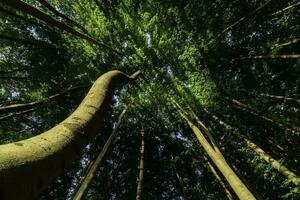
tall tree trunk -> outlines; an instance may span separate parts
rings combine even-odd
[[[264,160],[280,173],[288,179],[290,180],[297,185],[298,183],[299,185],[300,181],[299,176],[298,176],[293,172],[272,157],[261,148],[249,139],[246,138],[240,134],[236,132],[235,132],[239,137],[243,139],[246,145],[260,156],[260,158]],[[209,116],[210,114],[214,120],[221,126],[228,130],[233,130],[233,127],[228,124],[215,115],[211,114],[208,112]]]
[[[37,106],[30,109],[26,110],[25,110],[18,112],[16,112],[12,114],[5,115],[0,117],[0,121],[6,120],[11,118],[14,117],[30,113],[35,111],[39,109],[40,107],[41,109],[41,106]]]
[[[300,58],[300,54],[291,54],[287,55],[260,55],[252,56],[244,57],[241,59],[298,59]]]
[[[300,5],[300,1],[296,3],[288,6],[282,9],[271,14],[271,16],[277,15],[282,13],[297,6],[298,5]]]
[[[0,107],[0,114],[12,112],[18,112],[26,110],[43,105],[51,101],[57,100],[59,98],[71,92],[75,92],[79,90],[86,89],[89,87],[90,87],[90,85],[88,86],[80,86],[71,88],[56,94],[50,96],[44,100],[21,104],[14,104]]]
[[[176,177],[179,184],[180,188],[185,200],[187,200],[188,195],[186,190],[185,185],[181,177],[180,176],[176,166],[175,160],[174,159],[172,155],[171,158],[171,165],[172,167]]]
[[[88,33],[88,31],[82,26],[78,23],[68,17],[62,13],[58,11],[58,10],[45,0],[36,0],[44,6],[54,14],[59,17],[60,17],[68,22],[78,28],[85,33]]]
[[[99,78],[95,82],[88,93],[79,106],[69,117],[51,129],[32,138],[4,145],[0,145],[0,199],[4,200],[8,200],[12,199],[17,200],[21,199],[24,200],[37,198],[38,194],[50,184],[66,167],[70,163],[80,156],[82,150],[88,143],[99,131],[103,123],[104,116],[107,110],[115,87],[125,83],[132,82],[142,71],[138,71],[131,76],[128,76],[119,71],[111,71],[104,74]]]
[[[55,49],[59,49],[53,45],[43,41],[34,39],[32,37],[29,41],[29,39],[16,38],[8,35],[2,34],[0,32],[0,39],[8,40],[9,41],[18,43],[27,45],[31,45],[44,48]]]
[[[60,29],[72,34],[80,38],[87,40],[87,41],[107,49],[111,51],[120,55],[121,53],[106,45],[85,34],[80,32],[65,24],[53,18],[45,13],[34,7],[20,0],[1,0],[2,3],[13,8],[28,14],[39,19],[47,24],[48,24]]]
[[[272,46],[271,49],[279,48],[290,45],[295,44],[299,42],[300,42],[300,39],[294,38],[296,39],[293,39],[289,41],[282,43],[278,43]]]
[[[91,166],[86,175],[83,179],[79,186],[79,188],[76,192],[73,198],[73,200],[80,200],[84,199],[93,180],[94,180],[96,173],[100,166],[103,162],[107,153],[109,150],[114,138],[115,138],[118,129],[121,123],[122,119],[125,114],[127,110],[127,107],[125,107],[123,111],[121,113],[116,124],[116,125],[107,141],[106,142],[103,148],[93,164]]]
[[[268,97],[276,100],[284,100],[289,102],[296,103],[300,104],[300,99],[293,98],[289,97],[274,95],[272,95],[264,93],[260,93],[259,95],[264,97]]]
[[[207,165],[208,166],[210,170],[213,174],[221,186],[224,190],[228,199],[231,200],[233,200],[234,199],[231,193],[228,189],[223,181],[219,175],[217,171],[213,165],[206,156],[203,156],[205,161],[206,161]]]
[[[233,105],[234,106],[239,109],[247,112],[255,116],[264,120],[272,123],[283,129],[291,132],[295,134],[295,133],[299,132],[300,128],[299,127],[295,127],[286,123],[284,123],[278,120],[273,117],[264,115],[260,113],[260,112],[254,109],[249,106],[242,103],[241,102],[236,100],[237,99],[233,99],[229,100]]]
[[[9,15],[17,19],[23,20],[24,21],[35,26],[40,27],[49,31],[55,32],[54,31],[54,30],[45,25],[35,21],[27,18],[23,16],[16,13],[10,11],[0,6],[0,12],[5,13],[7,15]]]
[[[141,133],[141,139],[140,154],[139,167],[138,165],[139,173],[137,185],[136,198],[136,200],[141,200],[142,194],[142,185],[144,174],[144,150],[145,146],[144,148],[145,143],[144,138],[144,131],[142,128]]]
[[[251,12],[245,16],[241,18],[237,21],[231,25],[227,27],[216,36],[216,37],[209,41],[210,42],[206,45],[210,45],[212,44],[219,38],[224,34],[230,30],[231,30],[243,22],[253,17],[254,16],[265,7],[273,0],[267,0],[266,2]]]
[[[234,191],[240,199],[248,199],[246,200],[256,199],[253,195],[239,178],[227,163],[222,154],[218,153],[209,142],[205,137],[204,135],[198,128],[189,118],[185,113],[184,111],[179,108],[181,107],[177,107],[176,103],[174,103],[175,108],[177,109],[179,113],[188,124],[195,134],[198,140],[211,159],[226,179]]]

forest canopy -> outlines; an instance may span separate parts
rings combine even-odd
[[[276,199],[300,200],[300,6],[300,0],[250,0],[244,1],[228,0],[65,0],[0,0],[0,200],[50,199],[64,200],[68,199],[109,200],[148,200],[252,199],[271,200]]]

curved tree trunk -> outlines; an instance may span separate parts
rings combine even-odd
[[[115,87],[124,83],[131,82],[142,72],[138,71],[130,77],[119,71],[110,71],[101,76],[93,85],[90,90],[77,109],[66,119],[51,129],[37,136],[21,141],[3,145],[0,145],[0,199],[5,200],[25,200],[37,198],[38,194],[42,191],[58,176],[62,173],[66,166],[80,156],[82,150],[88,143],[99,131],[103,123],[104,116],[107,110]]]
[[[236,134],[242,138],[248,147],[254,151],[264,160],[280,173],[288,179],[292,181],[296,185],[300,183],[300,181],[299,176],[298,176],[293,172],[272,157],[262,149],[249,139],[248,139],[241,135],[235,132]],[[208,114],[212,116],[212,117],[218,124],[222,126],[226,129],[233,129],[230,125],[223,121],[218,117],[212,114],[208,113]]]
[[[211,159],[226,179],[234,191],[240,199],[254,200],[256,199],[253,195],[239,178],[228,164],[222,155],[216,151],[215,150],[208,140],[204,137],[204,135],[198,128],[181,109],[174,104],[175,108],[177,109],[179,113],[188,124],[195,134],[198,140]]]
[[[97,171],[104,160],[106,155],[110,148],[110,146],[112,143],[117,133],[117,131],[121,123],[122,119],[126,112],[127,108],[126,106],[122,112],[119,117],[117,123],[110,136],[106,142],[103,148],[98,156],[95,161],[88,170],[86,175],[83,179],[79,186],[79,188],[76,192],[73,198],[73,200],[80,200],[84,199],[92,182],[93,181]]]
[[[92,43],[105,48],[111,51],[120,55],[121,53],[106,45],[85,34],[80,32],[65,24],[53,18],[45,13],[34,7],[20,0],[1,0],[1,3],[28,14],[39,19],[47,24],[51,25],[65,31],[83,39],[84,39]]]
[[[139,172],[137,187],[136,196],[136,200],[141,200],[142,198],[141,199],[142,193],[142,185],[144,174],[144,144],[145,146],[144,137],[144,131],[142,128],[141,135],[141,140],[140,153],[139,168],[138,166]]]

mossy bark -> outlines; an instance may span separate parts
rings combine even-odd
[[[24,200],[37,198],[38,194],[42,191],[58,176],[62,173],[66,166],[80,156],[83,148],[88,144],[89,140],[97,134],[103,123],[103,119],[106,112],[115,87],[124,83],[133,81],[141,71],[137,72],[130,77],[119,71],[110,71],[97,79],[77,109],[66,119],[51,129],[37,136],[21,141],[3,145],[0,145],[0,199],[3,200]]]

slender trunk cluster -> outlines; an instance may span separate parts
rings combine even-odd
[[[1,2],[5,5],[9,6],[13,8],[28,14],[38,19],[39,19],[47,24],[51,25],[62,30],[72,34],[78,37],[86,40],[96,45],[100,46],[120,55],[121,53],[106,45],[85,34],[80,32],[65,24],[53,18],[45,13],[34,7],[20,0],[2,0]]]
[[[206,45],[211,45],[213,43],[224,34],[230,30],[231,30],[243,22],[249,19],[254,16],[265,7],[273,0],[269,0],[267,1],[263,4],[251,12],[247,15],[241,18],[237,21],[231,25],[227,27],[216,36],[216,37],[209,41],[210,42]]]
[[[298,176],[293,172],[272,157],[261,148],[252,141],[249,139],[237,133],[236,134],[242,138],[247,146],[255,152],[264,160],[280,173],[288,179],[292,181],[293,183],[298,184],[300,183],[300,181],[299,176]],[[228,130],[233,130],[233,127],[232,127],[228,124],[215,115],[211,114],[206,110],[209,115],[221,126]]]
[[[262,114],[258,111],[246,105],[235,99],[230,99],[232,100],[229,100],[233,105],[234,106],[239,109],[249,113],[255,116],[264,120],[272,123],[277,125],[279,127],[285,130],[290,131],[290,132],[295,134],[295,133],[299,132],[300,128],[295,126],[284,123],[278,120],[271,116],[267,116]]]
[[[122,120],[127,110],[127,106],[122,112],[119,117],[115,127],[112,132],[110,136],[106,142],[103,148],[98,156],[87,171],[86,175],[84,176],[79,185],[78,189],[74,195],[73,200],[80,200],[84,199],[92,182],[94,179],[97,171],[103,162],[106,156],[114,139],[120,126]]]
[[[56,10],[55,7],[51,6],[52,5],[45,0],[36,0],[40,3],[53,13],[57,16],[60,17],[68,22],[81,30],[85,33],[89,32],[82,26],[78,23],[68,17],[62,13]]]
[[[20,200],[35,199],[39,193],[45,189],[55,178],[61,174],[66,167],[73,161],[80,156],[82,150],[88,143],[99,131],[102,126],[105,114],[106,114],[114,89],[119,85],[131,82],[142,72],[138,71],[131,76],[128,76],[119,71],[110,71],[101,76],[93,85],[77,109],[66,119],[51,129],[34,137],[24,140],[3,145],[0,145],[0,199],[5,200],[11,200],[9,199]]]
[[[140,154],[139,167],[138,165],[139,173],[137,185],[136,198],[136,200],[141,200],[142,194],[142,186],[144,174],[144,150],[145,146],[144,135],[144,131],[142,128],[141,135],[141,139]]]
[[[211,144],[212,141],[209,142],[205,137],[204,135],[194,123],[190,119],[188,113],[182,109],[180,105],[174,101],[173,100],[173,104],[179,113],[188,124],[195,134],[198,140],[213,162],[217,167],[226,179],[234,191],[240,199],[245,199],[249,200],[256,199],[253,195],[230,167],[221,153],[212,145]]]

